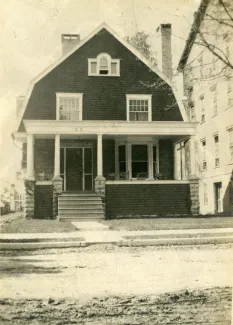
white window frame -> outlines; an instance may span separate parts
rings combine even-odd
[[[214,135],[213,133],[214,147],[214,166],[215,168],[219,168],[220,166],[220,160],[219,147],[220,149],[219,142],[220,142],[219,139],[219,135],[220,134],[216,133]],[[215,138],[218,137],[218,142],[215,141]],[[218,160],[218,164],[217,162]]]
[[[120,75],[120,59],[112,59],[110,55],[106,53],[101,53],[95,58],[88,58],[88,76],[92,76],[111,77],[119,77]],[[101,58],[104,56],[108,61],[108,69],[109,73],[107,74],[100,74],[100,64]],[[96,66],[96,71],[95,73],[91,72],[91,63],[96,63],[97,67]],[[112,73],[111,68],[111,64],[114,63],[116,64],[116,73],[114,74]]]
[[[212,94],[212,98],[213,112],[213,117],[217,115],[218,113],[218,98],[217,85],[214,85],[211,89]]]
[[[130,121],[129,116],[130,116],[129,107],[129,101],[132,100],[148,100],[148,122],[151,122],[152,120],[152,95],[150,94],[128,94],[126,95],[127,105],[127,121],[130,122],[138,123],[143,122],[141,121]],[[142,121],[144,122],[146,122],[146,121]]]
[[[125,145],[126,151],[126,170],[129,174],[129,179],[131,180],[135,180],[138,178],[132,178],[132,145],[147,145],[148,155],[148,178],[149,176],[149,170],[150,168],[154,170],[153,162],[153,146],[157,147],[156,148],[156,169],[155,174],[159,174],[159,164],[160,160],[159,153],[159,141],[156,140],[147,142],[143,140],[129,140],[125,141],[117,141],[115,147],[115,172],[118,173],[119,171],[119,158],[118,154],[119,150],[119,146],[124,145]]]
[[[199,95],[200,110],[200,123],[204,123],[206,120],[206,116],[205,107],[204,103],[205,97],[206,96],[202,95],[200,97]],[[201,118],[204,117],[203,119]]]
[[[83,93],[62,93],[58,92],[60,93],[56,93],[56,120],[60,120],[60,111],[59,109],[60,99],[64,97],[79,99],[79,104],[80,108],[79,117],[80,117],[78,121],[82,121],[83,113]]]
[[[207,165],[206,150],[206,138],[202,138],[204,139],[201,139],[202,153],[202,164],[201,169],[202,171],[206,171],[207,169]],[[204,144],[205,142],[205,146]]]

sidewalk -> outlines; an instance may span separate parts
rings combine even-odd
[[[195,229],[173,230],[131,231],[99,230],[90,230],[62,233],[4,233],[0,234],[0,249],[27,249],[50,248],[75,247],[85,247],[94,244],[112,244],[120,246],[134,246],[179,245],[219,244],[233,243],[233,228],[220,228],[216,229]]]

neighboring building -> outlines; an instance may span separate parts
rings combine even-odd
[[[233,169],[233,66],[229,67],[214,55],[211,51],[211,48],[218,53],[229,62],[233,63],[233,25],[228,25],[229,17],[227,13],[217,0],[202,0],[199,9],[195,15],[193,24],[185,47],[179,63],[178,70],[184,73],[184,91],[187,98],[186,109],[189,120],[193,122],[198,122],[196,144],[198,151],[197,165],[199,173],[199,191],[200,213],[204,214],[223,213],[229,215],[233,215],[233,177],[232,173]],[[228,6],[229,14],[233,15],[233,2],[229,1],[223,1]],[[209,49],[207,48],[206,44],[210,45]]]
[[[194,143],[197,123],[188,121],[182,102],[172,88],[169,78],[162,72],[151,66],[143,56],[104,23],[82,41],[78,35],[62,35],[63,57],[35,79],[18,116],[18,127],[14,135],[15,140],[23,142],[23,164],[27,169],[25,212],[25,217],[47,218],[56,217],[67,220],[80,217],[84,218],[120,216],[151,215],[186,215],[198,213],[198,204],[196,194],[195,148]],[[178,149],[185,139],[192,147],[193,159],[190,159],[190,175],[186,174],[180,180],[180,162],[177,157]],[[171,34],[171,25],[167,24],[160,27],[167,30],[166,37],[161,39],[165,42],[172,42],[167,33]],[[167,48],[172,48],[168,43]],[[167,66],[166,71],[170,73]]]

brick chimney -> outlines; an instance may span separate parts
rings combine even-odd
[[[62,55],[64,55],[71,51],[80,41],[80,35],[78,34],[63,34],[61,35],[62,47]]]
[[[160,47],[160,51],[159,49],[160,54],[159,63],[161,71],[171,80],[172,78],[172,57],[171,38],[171,24],[161,24],[157,29],[157,33],[160,41],[159,45]]]
[[[20,112],[24,102],[25,97],[23,96],[20,96],[16,97],[16,118],[18,118]]]

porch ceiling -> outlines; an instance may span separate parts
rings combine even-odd
[[[109,137],[116,136],[157,136],[161,137],[174,136],[178,138],[186,136],[195,135],[197,123],[193,122],[173,121],[164,121],[142,122],[114,121],[70,121],[48,120],[24,120],[25,129],[27,134],[43,135],[52,136],[55,134],[59,134],[65,136],[93,136],[97,134],[102,134]]]

